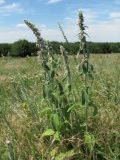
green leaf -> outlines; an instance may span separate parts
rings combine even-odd
[[[85,105],[86,99],[86,95],[85,90],[82,90],[82,99],[80,100],[82,100],[81,104],[84,105]]]
[[[55,159],[58,160],[65,160],[65,153],[61,153],[57,156],[56,157]]]
[[[80,108],[80,105],[78,104],[74,104],[70,106],[67,111],[68,112],[74,111],[75,109]]]
[[[56,106],[57,107],[59,103],[58,99],[56,95],[52,93],[49,93],[49,97],[51,98],[52,104],[53,102]]]
[[[51,72],[51,78],[53,79],[55,76],[55,71],[53,69]]]
[[[89,106],[93,108],[93,116],[96,116],[98,113],[98,106],[91,101],[89,104]]]
[[[60,95],[63,95],[64,94],[64,90],[62,85],[61,82],[60,84],[58,80],[57,83],[60,93]]]
[[[70,150],[70,151],[64,153],[60,153],[59,155],[55,157],[55,160],[65,160],[69,158],[72,158],[75,154],[76,156],[76,152],[74,150]]]
[[[96,116],[98,114],[98,110],[97,105],[93,104],[93,106],[92,106],[94,109],[93,116]]]
[[[54,136],[54,140],[59,141],[60,141],[60,135],[58,131],[56,132],[55,132]]]
[[[81,99],[82,97],[81,102],[82,100],[81,104],[83,105],[87,104],[85,105],[89,104],[89,87],[84,87],[86,88],[83,88],[82,92],[81,90],[82,95]]]
[[[51,136],[53,136],[55,133],[56,132],[52,129],[47,129],[42,135],[42,137]]]
[[[52,157],[56,157],[54,156],[56,155],[58,151],[58,147],[54,148],[50,153],[50,154]]]
[[[88,62],[84,62],[82,65],[83,72],[85,75],[88,71]]]
[[[84,139],[86,144],[90,151],[93,151],[96,141],[96,140],[93,134],[91,134],[88,132],[86,132],[84,136]]]
[[[90,71],[94,71],[94,66],[91,64],[89,64],[89,69]]]
[[[52,117],[53,124],[56,130],[60,130],[59,129],[61,125],[61,122],[60,122],[58,114],[53,114]]]
[[[46,98],[46,90],[44,84],[43,87],[43,98]]]
[[[50,107],[46,107],[41,110],[41,114],[44,114],[42,115],[47,114],[53,113],[52,112],[52,111]]]

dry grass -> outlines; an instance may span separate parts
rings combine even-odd
[[[46,114],[41,115],[41,105],[43,101],[41,102],[42,77],[41,70],[36,58],[26,59],[10,59],[3,60],[1,57],[0,62],[1,67],[0,72],[2,73],[0,79],[0,119],[0,160],[8,159],[9,151],[5,140],[10,140],[14,147],[14,151],[17,157],[18,158],[27,160],[30,159],[44,159],[49,160],[53,151],[58,155],[66,148],[68,142],[71,142],[76,149],[81,148],[81,156],[85,157],[84,153],[82,149],[85,146],[83,137],[78,137],[77,133],[74,137],[69,137],[69,139],[62,139],[60,143],[52,143],[52,137],[43,139],[42,134],[48,123]],[[99,154],[94,160],[101,159],[112,160],[114,159],[119,160],[119,156],[120,150],[119,146],[120,142],[120,129],[119,125],[120,121],[120,103],[119,99],[120,95],[120,68],[119,64],[120,60],[119,55],[92,55],[91,60],[95,67],[94,79],[93,98],[98,108],[98,113],[94,120],[94,122],[90,117],[93,115],[90,115],[88,123],[89,132],[95,136],[96,142],[94,150],[94,155]],[[34,107],[38,110],[41,118],[34,118],[32,117],[28,107],[28,102]],[[14,62],[12,61],[17,61],[19,68],[17,72],[13,72],[13,68],[9,68],[9,70],[5,67],[9,60],[10,67]],[[30,98],[23,101],[18,93],[22,88],[27,90],[27,94]],[[81,118],[81,122],[80,123],[84,122],[84,108],[78,108],[77,112]],[[70,61],[70,66],[72,66],[73,71],[72,76],[76,77],[74,69],[75,64],[71,56]],[[79,78],[75,83],[77,87],[78,91],[81,87],[78,82]],[[86,159],[90,160],[90,154],[86,153],[88,157]],[[21,65],[24,60],[24,64],[22,67]],[[75,79],[73,77],[73,82]],[[98,154],[98,150],[100,153]],[[79,158],[75,159],[79,160]],[[75,117],[77,116],[73,115]]]

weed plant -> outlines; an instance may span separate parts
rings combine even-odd
[[[119,116],[120,110],[119,95],[120,84],[119,75],[119,66],[117,69],[113,76],[106,72],[105,68],[100,64],[104,62],[99,59],[95,58],[94,63],[98,65],[93,66],[88,47],[86,37],[87,37],[83,14],[80,11],[79,16],[79,21],[78,25],[80,31],[79,35],[80,45],[77,55],[74,59],[68,56],[70,51],[66,49],[61,44],[60,49],[61,56],[54,55],[50,43],[42,38],[40,33],[36,26],[26,20],[25,23],[33,32],[37,40],[38,52],[38,57],[37,61],[30,58],[26,58],[30,68],[30,72],[26,77],[26,69],[19,70],[19,66],[17,66],[16,75],[11,81],[10,85],[6,91],[4,84],[1,84],[0,92],[2,95],[1,99],[0,120],[0,159],[3,160],[48,160],[120,160],[120,131],[119,124],[120,120]],[[58,25],[67,44],[69,43],[67,38],[60,24]],[[108,63],[108,56],[104,61],[105,67],[110,65],[111,59]],[[9,61],[2,58],[2,64]],[[26,62],[22,60],[23,66]],[[8,84],[8,79],[4,83]],[[119,58],[115,59],[115,63]],[[8,71],[7,75],[11,74]],[[3,99],[5,96],[7,100]],[[16,65],[18,62],[16,59]],[[5,109],[7,105],[7,111]]]

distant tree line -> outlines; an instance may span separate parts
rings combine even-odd
[[[22,39],[24,40],[19,40],[11,44],[3,43],[5,44],[0,44],[0,56],[6,56],[19,57],[34,56],[38,55],[37,54],[37,50],[38,50],[36,46],[36,43],[28,42],[29,41]]]
[[[0,44],[0,56],[8,56],[21,57],[32,56],[36,56],[37,54],[38,49],[36,45],[36,43],[29,42],[26,40],[20,40],[11,44],[3,43],[5,44]],[[90,53],[95,54],[101,54],[120,53],[120,42],[116,43],[102,43],[92,42],[88,42],[88,48],[90,52]],[[79,49],[79,42],[71,43],[67,44],[67,43],[53,41],[49,43],[53,49],[53,53],[56,54],[60,54],[60,45],[63,45],[70,54],[77,54],[77,53]]]
[[[109,43],[105,42],[104,43],[96,42],[88,42],[87,44],[89,52],[93,54],[101,54],[120,53],[120,42]],[[59,48],[60,45],[64,45],[64,46],[68,52],[69,51],[72,54],[76,54],[78,52],[80,43],[79,42],[69,43],[69,44],[57,42],[53,41],[54,42],[51,42],[53,49],[55,53],[60,53]]]

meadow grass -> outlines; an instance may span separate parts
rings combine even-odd
[[[43,73],[40,59],[39,63],[37,57],[31,58],[6,58],[4,57],[0,58],[0,160],[6,160],[10,159],[15,160],[19,159],[24,160],[32,159],[49,160],[53,159],[57,160],[72,159],[79,160],[83,159],[88,160],[94,159],[95,160],[120,160],[120,125],[119,127],[120,120],[120,70],[120,54],[104,55],[99,55],[91,55],[90,60],[94,66],[94,78],[93,82],[94,84],[91,89],[92,97],[95,106],[97,106],[97,113],[93,117],[94,110],[93,106],[89,108],[88,122],[88,130],[84,135],[86,125],[85,122],[85,108],[79,103],[81,100],[81,94],[82,86],[84,82],[83,78],[78,75],[73,56],[69,56],[70,67],[71,71],[71,79],[76,103],[72,104],[70,110],[71,110],[69,120],[70,125],[66,122],[61,128],[58,118],[54,111],[55,125],[51,124],[50,116],[51,114],[50,102],[43,99],[42,95],[43,81]],[[58,69],[61,81],[64,76],[63,68]],[[55,58],[59,59],[63,62],[61,57],[56,55]],[[63,64],[60,65],[64,68]],[[65,126],[67,130],[64,129]]]
[[[8,159],[15,160],[19,159],[52,160],[98,160],[102,159],[109,160],[116,160],[120,159],[120,131],[119,124],[120,120],[119,116],[120,110],[119,106],[120,104],[120,96],[119,92],[120,88],[120,80],[119,55],[104,56],[93,56],[91,59],[89,52],[86,39],[86,27],[84,23],[84,18],[82,12],[79,13],[79,23],[78,23],[80,31],[79,35],[80,45],[77,57],[73,56],[70,57],[67,50],[61,45],[60,48],[61,55],[57,56],[52,53],[52,48],[49,42],[44,40],[36,26],[26,20],[25,23],[33,32],[37,40],[38,52],[38,59],[28,57],[25,59],[15,59],[1,58],[1,89],[0,91],[1,95],[0,122],[1,128],[0,137],[0,151],[1,159]],[[58,25],[67,44],[69,43],[65,34],[60,24]]]

